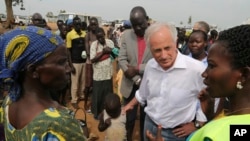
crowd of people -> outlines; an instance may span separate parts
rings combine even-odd
[[[74,109],[82,108],[88,113],[92,114],[93,118],[99,122],[98,130],[106,133],[105,141],[133,141],[135,122],[139,113],[140,141],[225,141],[230,139],[230,124],[249,124],[250,108],[249,102],[250,94],[250,25],[239,25],[220,32],[210,28],[208,23],[201,21],[195,22],[191,33],[187,35],[185,29],[177,27],[168,23],[156,22],[149,22],[149,15],[141,5],[132,8],[129,14],[129,20],[124,22],[123,26],[115,29],[113,24],[107,31],[100,27],[97,18],[91,17],[88,25],[77,16],[64,22],[60,20],[57,21],[58,30],[53,32],[39,13],[34,13],[32,17],[32,24],[27,26],[21,26],[7,32],[0,36],[0,81],[2,101],[0,112],[0,119],[2,135],[2,140],[21,140],[25,141],[32,140],[88,140],[84,134],[79,122],[71,114]],[[84,106],[80,108],[79,101],[84,101]],[[118,85],[118,89],[114,91],[114,85]],[[118,66],[114,70],[114,63]]]

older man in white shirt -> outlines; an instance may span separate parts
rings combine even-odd
[[[156,134],[158,124],[162,126],[162,137],[167,141],[169,140],[174,141],[184,141],[187,136],[198,128],[202,126],[207,120],[199,105],[198,95],[200,91],[204,86],[201,74],[205,70],[205,66],[201,62],[187,56],[181,54],[176,47],[177,35],[175,27],[164,23],[154,23],[146,30],[145,39],[148,47],[149,47],[154,58],[147,63],[142,81],[134,99],[124,107],[124,112],[130,109],[139,102],[139,103],[143,104],[147,101],[147,105],[145,109],[146,117],[144,127],[144,134],[148,129],[151,133]]]

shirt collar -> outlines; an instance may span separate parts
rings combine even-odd
[[[187,68],[187,66],[185,60],[185,56],[178,51],[177,54],[177,55],[174,65],[170,68]]]
[[[207,57],[208,53],[206,50],[205,54],[206,52],[206,57],[199,61],[201,61],[206,67],[208,65],[207,61]],[[193,58],[191,53],[190,52],[187,56],[192,57],[190,58],[196,59],[194,58]]]

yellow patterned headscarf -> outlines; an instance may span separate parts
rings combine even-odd
[[[12,100],[15,101],[19,98],[20,94],[20,85],[17,80],[18,80],[18,74],[26,69],[27,66],[31,64],[35,64],[41,61],[56,49],[58,45],[63,44],[63,40],[60,37],[48,30],[34,26],[23,26],[25,27],[20,27],[6,33],[0,36],[0,85],[5,84],[9,85],[9,95]]]

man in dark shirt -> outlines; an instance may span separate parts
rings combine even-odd
[[[69,53],[71,57],[71,59],[73,66],[73,72],[71,75],[71,98],[72,96],[71,102],[73,107],[76,108],[78,107],[77,102],[77,101],[79,98],[79,97],[83,98],[83,93],[85,85],[85,65],[86,59],[84,56],[85,53],[86,55],[85,46],[85,40],[86,32],[81,30],[81,22],[80,18],[76,16],[73,20],[73,29],[67,34],[66,38],[66,42]],[[83,57],[82,55],[83,53]]]

